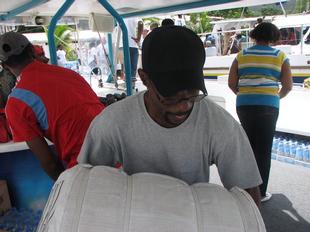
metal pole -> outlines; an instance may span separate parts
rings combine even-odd
[[[57,59],[55,42],[54,37],[55,28],[58,21],[65,13],[70,7],[74,1],[75,0],[66,0],[53,17],[48,28],[48,37],[49,45],[50,57],[51,63],[57,65]]]
[[[282,11],[285,16],[287,16],[287,14],[284,7],[283,6],[282,2],[280,0],[279,3],[281,7]]]
[[[304,25],[301,25],[300,38],[301,49],[300,54],[303,54],[304,40],[303,32],[304,28]]]
[[[31,1],[26,3],[16,8],[11,10],[6,14],[0,15],[0,21],[4,21],[9,19],[17,15],[35,7],[45,3],[49,1],[47,0],[33,0]]]
[[[112,34],[110,33],[108,33],[108,43],[109,55],[109,59],[111,62],[111,68],[110,66],[111,73],[109,75],[107,82],[111,83],[113,79],[113,76],[115,76],[115,80],[114,80],[117,84],[117,79],[115,73],[114,59],[113,52],[112,38]]]

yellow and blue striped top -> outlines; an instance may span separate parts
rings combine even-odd
[[[238,64],[238,74],[239,80],[238,85],[237,106],[246,105],[265,105],[279,108],[279,97],[278,93],[279,89],[279,84],[281,73],[281,69],[284,62],[289,62],[289,61],[284,52],[269,46],[256,45],[249,48],[242,50],[236,57]]]

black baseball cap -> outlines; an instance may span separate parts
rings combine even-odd
[[[142,66],[144,70],[155,85],[160,94],[165,97],[175,95],[178,91],[195,89],[200,90],[205,93],[207,93],[204,82],[203,69],[205,58],[205,52],[203,44],[200,38],[191,30],[187,28],[179,26],[166,26],[154,29],[144,40],[142,46]]]

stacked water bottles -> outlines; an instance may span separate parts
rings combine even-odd
[[[0,230],[2,230],[10,232],[32,232],[36,231],[36,228],[39,223],[41,215],[42,215],[42,211],[36,211],[32,210],[24,209],[17,210],[16,208],[12,208],[11,210],[6,213],[2,216],[0,216]]]
[[[272,158],[278,160],[289,163],[294,164],[301,165],[305,167],[309,167],[310,169],[310,142],[308,141],[299,140],[299,141],[293,139],[280,137],[276,137],[273,139],[272,154]]]

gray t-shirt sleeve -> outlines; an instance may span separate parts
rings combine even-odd
[[[93,165],[101,165],[114,166],[116,162],[115,156],[116,152],[111,139],[112,135],[112,127],[110,126],[112,122],[107,119],[105,121],[105,115],[103,115],[104,111],[96,117],[92,122],[89,128],[85,137],[84,142],[80,151],[77,161],[80,163],[87,163]]]
[[[261,184],[262,182],[255,159],[253,152],[247,137],[244,131],[240,125],[233,118],[226,127],[226,131],[222,131],[221,135],[217,139],[217,141],[215,147],[216,147],[213,158],[213,162],[216,164],[222,182],[225,188],[229,189],[235,186],[245,189],[255,187]]]

